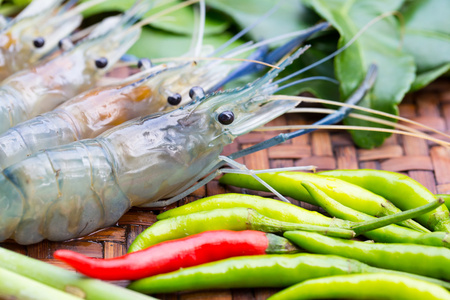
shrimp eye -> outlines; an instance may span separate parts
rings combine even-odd
[[[65,38],[61,40],[58,43],[58,47],[61,49],[65,51],[73,47],[73,45],[72,41],[68,38]]]
[[[39,37],[33,40],[33,45],[37,48],[39,48],[43,47],[45,43],[45,39],[41,37]]]
[[[152,63],[150,59],[146,58],[142,58],[141,60],[140,58],[137,64],[137,67],[141,69],[143,68],[144,69],[150,69],[152,67]]]
[[[106,67],[108,63],[108,60],[104,57],[100,57],[102,58],[99,58],[95,60],[95,64],[97,68],[101,69]]]
[[[204,92],[203,88],[202,88],[198,86],[195,86],[190,89],[189,94],[190,98],[194,100],[196,99],[200,99],[204,97],[205,96],[205,92]]]
[[[170,96],[168,96],[167,100],[170,105],[177,105],[181,102],[182,98],[182,97],[179,93],[175,93],[177,94],[174,94]]]
[[[228,125],[232,123],[234,120],[234,115],[232,111],[223,111],[223,112],[219,114],[218,119],[219,122],[224,125]]]

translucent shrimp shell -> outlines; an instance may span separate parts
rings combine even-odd
[[[225,145],[232,142],[235,137],[263,124],[293,108],[299,101],[266,101],[274,89],[268,82],[281,70],[273,70],[253,84],[238,90],[215,94],[203,99],[198,99],[184,107],[168,113],[150,116],[124,123],[94,139],[84,140],[37,153],[7,168],[0,173],[0,204],[7,209],[0,211],[0,241],[10,237],[22,244],[36,243],[46,238],[50,240],[64,240],[84,235],[97,229],[114,224],[130,207],[172,196],[213,170]],[[233,123],[226,125],[220,123],[217,116],[225,110],[233,112],[236,118]],[[283,68],[293,60],[295,56],[282,63]]]
[[[78,10],[74,13],[70,10],[62,13],[58,5],[64,1],[59,0],[34,0],[14,19],[7,24],[0,32],[0,81],[19,71],[28,68],[34,65],[44,56],[52,51],[60,40],[68,35],[80,25],[82,18]],[[41,39],[45,42],[37,47],[34,42],[37,38]]]
[[[140,29],[135,29],[124,35],[120,29],[83,42],[72,50],[57,57],[44,62],[33,68],[19,72],[3,81],[0,89],[0,133],[17,124],[56,107],[63,102],[92,87],[95,83],[120,57],[139,37]],[[108,63],[104,68],[100,68],[96,65],[95,60],[102,57],[106,58]]]
[[[208,87],[215,84],[228,73],[229,66],[219,67],[212,70],[204,66],[184,62],[182,65],[166,66],[150,74],[145,71],[140,75],[141,79],[136,81],[136,74],[131,77],[132,83],[123,83],[116,85],[96,88],[83,93],[67,101],[54,110],[37,116],[13,127],[0,136],[0,170],[19,161],[40,150],[66,144],[83,139],[96,137],[105,131],[134,118],[141,117],[153,113],[172,110],[192,99],[188,96],[190,87],[198,85]],[[175,93],[180,94],[182,101],[177,105],[170,105],[167,98]],[[18,109],[13,111],[24,111]]]

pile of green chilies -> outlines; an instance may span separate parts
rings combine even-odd
[[[446,228],[450,224],[448,210],[431,192],[409,177],[391,172],[371,170],[341,171],[317,174],[292,172],[260,174],[261,178],[283,194],[322,206],[333,218],[287,203],[257,196],[234,194],[215,195],[159,214],[158,221],[138,236],[130,247],[127,255],[114,259],[101,261],[82,257],[78,254],[63,252],[54,254],[89,276],[105,279],[102,274],[117,276],[127,271],[130,280],[150,276],[133,282],[129,285],[130,289],[149,294],[216,288],[266,287],[289,288],[271,297],[272,299],[361,298],[409,299],[450,299],[450,283],[442,280],[450,280],[450,252]],[[246,175],[228,174],[221,178],[222,183],[263,190],[259,183]],[[262,236],[259,231],[281,233],[288,240],[272,235]],[[360,234],[377,242],[349,240]],[[224,230],[243,231],[239,243],[238,236]],[[409,220],[414,217],[419,223]],[[298,247],[297,252],[290,242]]]
[[[345,239],[322,232],[299,230],[284,232],[284,236],[308,253],[258,256],[232,258],[155,276],[133,282],[128,288],[147,293],[162,293],[196,289],[243,287],[292,287],[271,297],[275,299],[293,299],[386,297],[390,299],[410,298],[421,299],[450,299],[450,293],[438,285],[449,288],[449,284],[442,280],[450,280],[450,252],[447,234],[450,223],[448,208],[440,206],[425,214],[415,217],[419,223],[404,221],[373,230],[362,232],[366,237],[377,242],[365,242]],[[261,178],[284,195],[321,206],[335,219],[327,217],[319,213],[306,210],[291,204],[256,196],[234,194],[216,195],[158,214],[159,221],[141,234],[130,247],[130,253],[166,239],[176,238],[177,229],[187,234],[213,229],[231,229],[221,217],[226,218],[224,212],[241,208],[253,209],[265,217],[284,222],[351,230],[356,223],[375,220],[379,217],[398,213],[399,209],[410,209],[435,201],[436,197],[424,187],[407,176],[391,172],[372,170],[327,171],[321,175],[306,173],[276,173],[260,174]],[[221,178],[222,183],[260,190],[266,189],[248,175],[228,174]],[[171,234],[163,236],[161,228],[171,228]],[[265,228],[251,228],[261,230]]]

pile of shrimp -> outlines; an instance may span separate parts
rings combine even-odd
[[[258,24],[262,19],[245,29],[219,49],[213,50],[202,45],[202,29],[192,50],[179,60],[171,59],[162,65],[153,65],[151,60],[143,58],[133,62],[141,71],[107,86],[98,86],[103,77],[120,59],[138,38],[142,26],[181,7],[199,2],[200,15],[204,16],[205,2],[197,0],[186,1],[141,21],[137,22],[155,4],[148,0],[136,1],[134,6],[123,14],[108,18],[86,29],[74,32],[81,22],[80,12],[105,0],[96,0],[75,6],[73,2],[33,0],[29,6],[0,30],[0,55],[8,62],[0,66],[0,74],[5,78],[0,86],[0,203],[4,209],[0,210],[0,240],[13,239],[20,244],[32,244],[44,240],[61,241],[83,236],[113,224],[133,206],[163,206],[177,201],[220,173],[232,171],[221,168],[226,164],[242,172],[250,172],[233,159],[280,143],[324,125],[337,123],[351,112],[376,80],[376,65],[368,69],[366,78],[349,98],[346,104],[302,97],[273,95],[290,85],[308,80],[335,80],[324,77],[311,78],[280,86],[283,80],[274,81],[278,75],[310,46],[298,47],[311,35],[329,27],[325,22],[296,34],[295,38],[271,53],[263,46],[274,41],[268,40],[214,57],[236,39]],[[271,120],[294,109],[301,101],[326,102],[342,107],[336,111],[321,111],[330,115],[310,127],[288,134],[284,134],[226,157],[221,156],[224,147],[239,136],[259,128]],[[254,61],[272,68],[255,81],[237,89],[217,91],[226,83],[244,74],[255,72]],[[418,136],[441,143],[446,143],[405,126],[371,117],[370,120],[399,128],[391,131]],[[221,62],[251,49],[257,49],[245,63],[225,64]],[[32,26],[45,20],[45,26]],[[353,117],[370,118],[353,113]],[[299,69],[292,77],[304,71]],[[273,190],[283,200],[287,200]]]

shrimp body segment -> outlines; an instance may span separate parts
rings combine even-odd
[[[139,36],[141,30],[137,28],[124,35],[122,30],[113,30],[106,34],[83,41],[73,49],[53,59],[48,60],[33,68],[21,71],[3,81],[0,87],[0,133],[17,124],[56,107],[63,102],[92,87],[100,77],[104,75],[128,48],[132,46]],[[106,61],[107,65],[100,65],[96,62],[100,59]]]
[[[185,106],[170,112],[152,115],[127,122],[112,129],[93,139],[82,140],[63,146],[41,151],[3,170],[0,174],[0,204],[7,209],[0,210],[0,241],[11,237],[21,244],[30,244],[46,239],[59,241],[81,236],[100,228],[114,224],[131,206],[140,205],[172,196],[199,178],[211,172],[213,167],[220,161],[219,156],[225,145],[230,143],[238,136],[266,123],[296,106],[300,101],[286,100],[271,101],[267,99],[277,87],[269,83],[278,73],[302,53],[302,48],[282,63],[279,70],[271,70],[265,76],[253,83],[237,90],[215,93],[201,99],[197,99]],[[223,112],[234,114],[234,122],[223,122]]]

